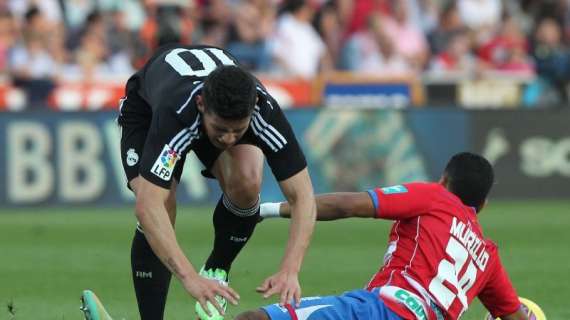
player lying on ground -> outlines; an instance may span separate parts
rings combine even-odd
[[[118,121],[121,127],[121,156],[129,187],[136,195],[135,213],[139,223],[133,239],[131,254],[132,274],[141,320],[158,320],[163,318],[164,311],[171,275],[175,275],[187,292],[197,300],[196,310],[201,319],[221,318],[226,306],[226,299],[237,304],[238,294],[227,285],[228,275],[233,261],[252,235],[259,218],[259,195],[265,157],[291,208],[292,219],[289,238],[279,271],[265,280],[261,286],[264,296],[279,294],[281,301],[300,300],[301,290],[298,279],[298,273],[313,230],[316,212],[312,187],[304,156],[289,124],[276,101],[250,73],[237,66],[238,62],[226,51],[214,47],[171,45],[159,49],[140,71],[130,78],[126,86],[126,97],[122,101]],[[175,236],[174,227],[176,216],[176,188],[181,178],[186,156],[192,149],[206,168],[204,176],[217,179],[223,192],[213,213],[213,221],[215,233],[213,249],[199,275],[182,250]]]
[[[490,163],[481,156],[469,153],[460,153],[450,159],[439,183],[412,183],[370,190],[366,192],[325,194],[317,196],[317,220],[332,220],[351,217],[376,218],[394,220],[383,265],[364,289],[347,292],[339,296],[318,297],[302,299],[301,307],[272,305],[240,314],[236,320],[274,320],[297,319],[309,320],[394,319],[459,319],[474,298],[478,297],[491,314],[504,320],[526,320],[527,316],[521,311],[518,297],[499,258],[497,247],[493,242],[485,238],[477,216],[485,206],[487,196],[493,184],[494,174]],[[291,208],[287,203],[262,205],[262,217],[276,216],[289,217]]]

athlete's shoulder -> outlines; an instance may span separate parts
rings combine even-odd
[[[448,189],[442,184],[438,182],[431,182],[425,184],[424,188],[430,195],[434,200],[438,200],[437,202],[441,203],[442,206],[457,207],[463,207],[465,206],[459,197],[452,192]]]
[[[486,244],[487,249],[494,251],[492,252],[497,252],[499,251],[499,247],[496,242],[495,243],[492,239],[486,238],[484,238],[485,246]]]
[[[260,80],[254,77],[256,82],[257,96],[258,100],[255,108],[255,112],[260,114],[264,118],[270,118],[278,112],[282,112],[280,106],[275,98],[271,95],[267,89]]]
[[[441,184],[433,182],[419,181],[413,181],[415,182],[410,182],[402,183],[403,186],[408,186],[414,188],[431,189],[441,187]]]
[[[220,48],[202,45],[191,46],[183,45],[168,45],[158,49],[145,65],[144,77],[158,81],[166,75],[181,77],[185,80],[203,81],[207,75],[220,65],[238,65],[238,61],[228,52]]]
[[[192,103],[192,98],[199,93],[208,74],[221,65],[237,65],[237,61],[225,51],[219,48],[208,46],[167,45],[158,49],[154,55],[141,72],[142,86],[145,95],[153,108],[160,108],[165,105],[173,106],[177,109],[188,110],[187,106]]]
[[[418,181],[414,182],[405,183],[398,185],[388,187],[380,188],[383,192],[388,194],[393,193],[406,193],[426,195],[436,194],[441,193],[447,191],[440,183]]]
[[[206,45],[187,45],[179,44],[173,43],[175,44],[167,44],[160,47],[155,50],[151,57],[146,64],[149,64],[159,59],[157,58],[164,57],[173,52],[220,52],[222,53],[236,63],[237,61],[229,52],[222,48]]]
[[[417,182],[416,185],[420,185],[421,186],[425,189],[428,190],[430,190],[435,193],[449,193],[449,192],[445,187],[445,186],[438,182]]]

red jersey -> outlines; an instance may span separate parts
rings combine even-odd
[[[384,258],[384,264],[366,287],[370,290],[377,287],[390,286],[405,289],[423,299],[427,306],[434,304],[438,306],[445,319],[458,319],[465,311],[474,298],[478,297],[495,318],[516,312],[520,305],[517,294],[499,258],[497,246],[491,241],[484,238],[481,227],[478,222],[475,208],[464,205],[459,198],[437,183],[412,183],[384,188],[378,188],[369,191],[375,205],[377,218],[395,220],[390,233],[388,249]],[[413,313],[402,304],[392,301],[385,301],[390,308],[405,319],[416,319]],[[435,314],[430,311],[428,318],[434,320]]]

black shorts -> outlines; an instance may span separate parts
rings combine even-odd
[[[150,107],[142,100],[130,98],[122,100],[121,105],[121,112],[118,119],[118,122],[121,128],[121,153],[122,165],[128,182],[139,176],[140,170],[140,161],[144,152],[144,148],[151,125],[152,117],[152,113],[148,113],[140,112],[140,110],[150,110]],[[219,156],[223,151],[215,147],[210,141],[204,133],[193,145],[192,149],[205,168],[202,172],[203,177],[216,179],[210,171]],[[187,154],[183,154],[177,163],[172,176],[178,182],[180,181]],[[246,133],[236,144],[250,144],[255,145],[254,138],[250,132]]]
[[[122,165],[128,182],[139,176],[140,168],[140,161],[144,152],[144,146],[146,142],[148,133],[150,129],[152,118],[151,108],[142,100],[130,98],[121,100],[120,113],[118,121],[121,131],[121,141],[120,141]],[[177,181],[180,181],[182,170],[187,155],[183,155],[174,171],[173,176]],[[142,110],[148,110],[148,113],[140,111]]]

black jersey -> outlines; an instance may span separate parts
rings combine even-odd
[[[160,186],[168,188],[177,164],[190,150],[194,149],[208,170],[222,151],[209,144],[205,133],[202,128],[201,115],[196,106],[196,96],[201,94],[203,83],[208,74],[220,65],[237,65],[238,63],[229,53],[219,48],[203,46],[185,46],[177,45],[160,48],[144,67],[130,78],[127,84],[127,102],[122,105],[119,121],[122,126],[137,126],[147,128],[146,140],[140,161],[139,172],[144,178]],[[238,143],[248,143],[258,146],[263,152],[273,173],[278,181],[287,179],[306,167],[306,161],[292,130],[276,100],[268,93],[261,83],[257,81],[258,102],[254,110],[248,130]]]

